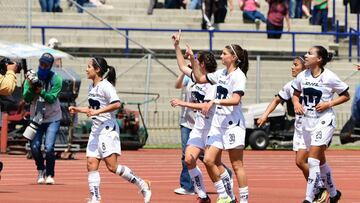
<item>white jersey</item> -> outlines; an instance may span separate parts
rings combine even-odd
[[[193,102],[197,103],[201,103],[215,99],[216,93],[216,85],[212,85],[208,83],[204,84],[195,84],[192,89],[192,98]],[[202,111],[196,111],[194,128],[201,129],[210,129],[213,116],[215,111],[215,107],[212,107],[209,111],[207,116],[205,116],[200,112]]]
[[[317,118],[330,119],[335,116],[333,108],[329,108],[322,112],[317,112],[315,108],[317,104],[330,101],[333,99],[334,93],[340,95],[345,92],[349,89],[348,85],[341,81],[331,70],[325,69],[318,77],[314,78],[311,73],[311,70],[308,69],[300,73],[295,79],[292,84],[292,87],[303,94],[303,99],[302,104],[304,108],[305,112],[304,116],[308,118]]]
[[[180,125],[187,128],[192,129],[195,123],[194,112],[191,108],[183,107],[181,111],[180,120]],[[191,102],[191,91],[192,87],[194,84],[189,77],[185,76],[183,80],[183,82],[182,99],[186,102]]]
[[[207,73],[206,77],[210,84],[217,84],[216,97],[218,99],[226,99],[231,98],[233,93],[239,93],[242,97],[245,91],[246,77],[244,73],[237,67],[234,71],[227,75],[227,69],[222,69],[217,71],[213,73]],[[245,129],[245,120],[243,114],[241,110],[241,101],[238,105],[234,106],[226,106],[216,105],[216,109],[212,124],[216,127],[223,128],[229,128],[237,125]]]
[[[107,80],[105,79],[101,81],[95,86],[92,85],[94,84],[90,84],[89,89],[88,100],[89,104],[89,108],[95,109],[99,109],[104,107],[110,104],[115,102],[119,102],[120,100],[116,92],[115,87]],[[93,122],[93,129],[94,129],[98,128],[101,124],[108,120],[115,119],[115,116],[113,112],[108,112],[106,113],[102,113],[96,116],[92,116]]]

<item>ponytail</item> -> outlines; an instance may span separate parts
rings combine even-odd
[[[108,66],[108,72],[107,76],[104,77],[114,86],[116,86],[116,72],[114,67],[112,66]]]
[[[327,49],[322,46],[315,46],[313,47],[317,49],[317,55],[322,59],[320,63],[320,68],[323,70],[326,64],[331,61],[333,57],[333,53],[328,52]]]
[[[235,57],[236,55],[237,60],[235,62],[235,66],[239,68],[244,74],[246,77],[249,68],[248,55],[248,54],[247,50],[240,48],[242,47],[236,44],[231,44],[224,47],[227,48]]]

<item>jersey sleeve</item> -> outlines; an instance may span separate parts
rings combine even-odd
[[[239,74],[236,75],[234,80],[233,87],[233,92],[232,92],[233,94],[236,93],[240,94],[242,97],[245,93],[246,81],[246,77],[242,72],[241,70],[239,73]]]
[[[120,102],[120,100],[116,92],[116,90],[114,86],[111,83],[107,82],[109,83],[105,83],[107,84],[103,86],[104,96],[109,103],[110,104],[118,102]]]
[[[301,92],[302,87],[301,86],[301,80],[302,74],[303,72],[297,75],[297,76],[293,81],[291,85],[294,90],[300,92]]]
[[[349,86],[345,83],[339,79],[339,78],[336,74],[332,73],[330,79],[331,80],[330,84],[332,84],[331,87],[333,92],[338,93],[336,94],[340,95],[346,92],[349,88]]]
[[[209,83],[213,85],[218,83],[219,77],[222,73],[225,70],[223,69],[212,73],[208,73],[206,74],[206,78]]]
[[[278,95],[283,101],[287,101],[291,99],[292,95],[292,90],[291,92],[292,87],[291,86],[292,82],[293,81],[289,82],[279,91]]]

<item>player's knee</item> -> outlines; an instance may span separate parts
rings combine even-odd
[[[188,168],[194,168],[196,165],[196,160],[194,159],[195,158],[189,155],[188,155],[186,156],[185,157],[185,162]]]
[[[212,158],[205,156],[203,161],[205,165],[209,167],[210,166],[214,166],[215,164],[215,160]]]

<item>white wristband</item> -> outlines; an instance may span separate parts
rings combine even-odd
[[[214,99],[214,104],[219,105],[220,105],[220,100],[218,99]]]

